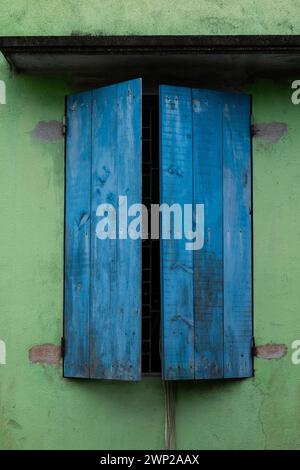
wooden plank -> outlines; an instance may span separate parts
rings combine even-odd
[[[91,162],[91,92],[84,92],[67,97],[67,127],[66,150],[66,189],[65,212],[65,271],[64,294],[64,334],[65,340],[64,377],[89,378],[89,321],[90,299],[90,184]]]
[[[106,203],[117,205],[119,196],[127,196],[128,207],[132,204],[141,202],[141,80],[137,79],[103,88],[93,91],[92,168],[92,220],[91,239],[92,261],[91,285],[92,301],[90,324],[90,340],[91,378],[131,380],[140,380],[141,368],[140,360],[141,352],[141,240],[123,239],[111,239],[99,240],[96,236],[96,229],[99,219],[96,215],[98,205]]]
[[[251,160],[250,137],[250,96],[239,94],[225,94],[224,98],[223,117],[224,124],[223,135],[223,202],[224,260],[224,377],[229,378],[247,377],[253,375],[252,354],[251,350],[252,344],[252,227],[251,204]]]
[[[194,325],[193,302],[193,252],[185,249],[186,239],[174,239],[171,232],[171,240],[161,239],[162,318],[162,358],[163,378],[167,380],[194,379]],[[160,125],[161,203],[174,204],[193,204],[193,184],[192,125],[192,113],[191,90],[187,88],[168,86],[160,86]]]
[[[222,190],[223,184],[222,127],[223,123],[222,116],[222,94],[214,91],[192,89],[193,105],[193,146],[194,190],[194,204],[204,204],[204,244],[202,248],[193,252],[194,260],[194,299],[195,333],[195,379],[221,378],[223,374],[223,232],[222,228],[223,220],[223,197]]]

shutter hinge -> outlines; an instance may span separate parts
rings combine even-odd
[[[256,134],[256,127],[254,123],[254,119],[252,114],[251,113],[250,126],[250,131],[251,137],[255,136]]]
[[[61,337],[61,356],[64,357],[65,353],[65,338],[63,337]]]
[[[65,137],[67,130],[67,123],[66,116],[64,116],[63,119],[62,132]]]
[[[252,340],[252,356],[255,356],[256,354],[255,338],[253,335]]]

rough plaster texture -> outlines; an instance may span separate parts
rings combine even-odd
[[[158,379],[150,379],[137,383],[98,382],[63,379],[60,366],[29,362],[28,351],[34,344],[59,344],[62,331],[64,152],[64,139],[51,142],[32,138],[31,132],[39,122],[61,121],[64,110],[64,95],[72,91],[65,80],[11,75],[4,59],[0,57],[0,78],[7,84],[7,105],[0,105],[0,209],[1,219],[0,242],[0,338],[7,343],[7,364],[0,367],[0,447],[4,449],[52,448],[89,449],[163,448],[164,407],[162,385]],[[288,345],[288,353],[280,360],[255,360],[255,378],[241,381],[222,381],[178,384],[176,405],[177,419],[177,448],[184,449],[300,448],[300,400],[300,366],[292,365],[290,347],[292,340],[300,338],[299,306],[300,302],[300,226],[299,221],[300,181],[300,108],[290,103],[290,82],[259,81],[246,90],[252,94],[254,123],[282,122],[287,124],[287,130],[274,145],[258,139],[253,140],[254,224],[254,307],[256,344],[276,343]],[[300,2],[290,1],[165,1],[159,0],[95,1],[5,1],[1,3],[0,34],[68,34],[72,32],[114,34],[228,34],[267,33],[281,34],[300,33]]]
[[[90,34],[173,34],[177,35],[184,34],[297,34],[300,30],[300,5],[298,1],[292,0],[215,0],[141,0],[67,0],[63,2],[59,0],[37,0],[33,3],[26,0],[1,0],[1,34],[30,35]]]

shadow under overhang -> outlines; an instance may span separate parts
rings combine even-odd
[[[300,35],[277,36],[263,35],[252,35],[250,36],[47,36],[32,36],[0,37],[0,50],[5,56],[13,71],[20,73],[46,75],[67,75],[78,84],[104,84],[140,76],[150,83],[158,81],[174,84],[179,83],[192,84],[222,85],[226,87],[243,85],[259,78],[270,78],[274,80],[285,78],[298,78],[300,73]]]

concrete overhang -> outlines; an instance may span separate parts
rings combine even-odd
[[[204,83],[213,86],[221,83],[225,86],[231,84],[244,84],[258,78],[280,79],[287,77],[300,78],[300,35],[203,36],[79,36],[30,36],[0,37],[0,50],[16,73],[52,75],[68,75],[78,82],[102,83],[112,82],[139,76],[149,81],[156,81],[172,83]]]

